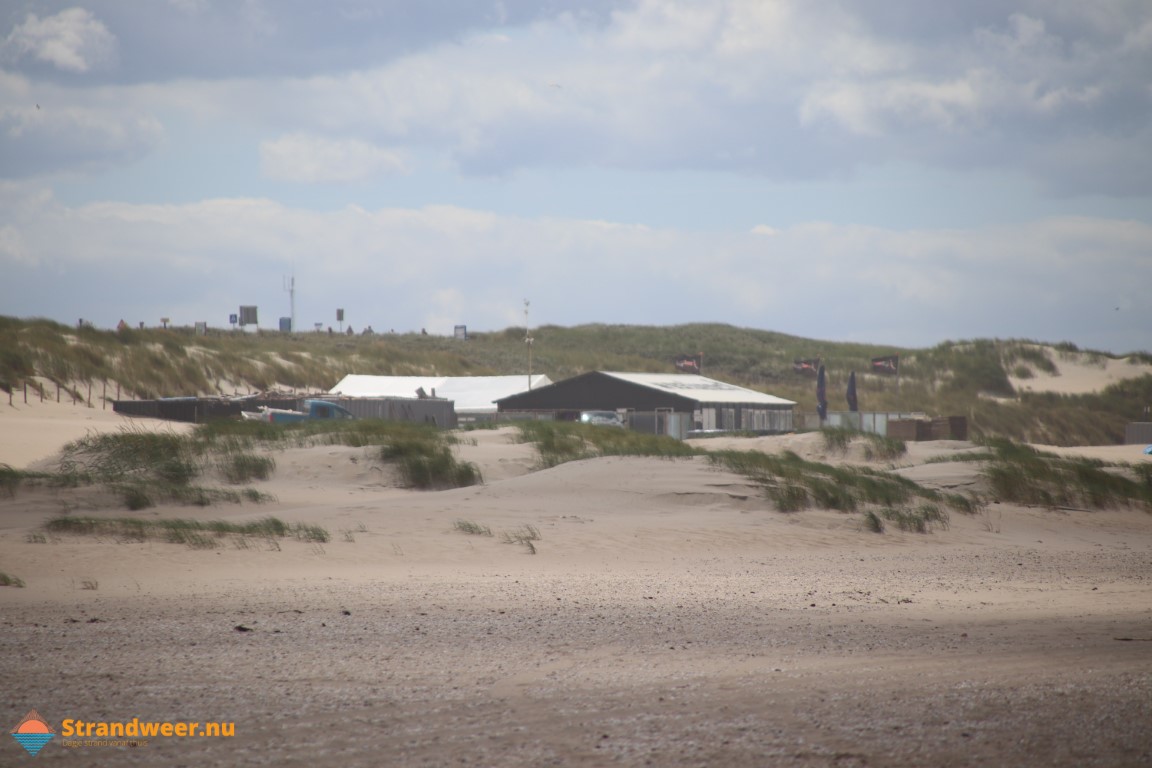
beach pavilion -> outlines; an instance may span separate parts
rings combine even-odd
[[[633,430],[684,438],[691,432],[719,432],[746,431],[762,433],[779,433],[792,431],[795,402],[700,375],[677,373],[627,373],[594,371],[496,400],[500,414],[515,414],[562,419],[578,419],[581,411],[606,410],[620,412]]]

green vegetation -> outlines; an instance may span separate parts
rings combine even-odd
[[[163,502],[203,506],[219,503],[264,502],[268,497],[252,487],[235,490],[193,483],[213,471],[227,484],[238,485],[269,478],[277,463],[267,452],[279,448],[314,445],[380,446],[379,458],[396,464],[407,485],[424,490],[470,486],[483,480],[474,464],[458,461],[452,451],[457,439],[430,426],[367,420],[352,421],[312,421],[284,426],[242,421],[221,421],[200,425],[186,435],[127,426],[114,433],[92,434],[64,446],[57,473],[27,473],[0,464],[0,493],[12,496],[23,482],[69,487],[100,485],[114,493],[129,510],[142,510]]]
[[[382,461],[396,464],[405,482],[411,487],[428,490],[470,486],[482,482],[481,474],[473,463],[458,461],[453,451],[457,438],[430,425],[363,419],[348,421],[315,420],[283,425],[276,425],[259,422],[220,420],[197,426],[192,437],[196,443],[215,451],[235,454],[229,461],[258,478],[261,471],[271,472],[274,466],[247,458],[249,450],[312,445],[342,445],[352,447],[380,446],[379,456]]]
[[[490,527],[482,525],[473,521],[463,520],[457,520],[454,524],[455,529],[463,533],[471,535],[493,536]]]
[[[24,477],[23,473],[7,464],[0,463],[0,495],[6,496],[10,498],[14,496],[18,488]]]
[[[907,447],[904,441],[895,438],[891,438],[873,433],[838,427],[825,427],[820,430],[827,451],[845,454],[853,441],[861,441],[865,442],[864,455],[866,460],[894,460],[906,454]]]
[[[541,421],[516,422],[520,441],[534,443],[540,458],[540,467],[547,468],[570,461],[602,456],[651,456],[667,458],[674,458],[698,455],[701,451],[677,439],[665,436],[647,435],[623,429],[570,422]]]
[[[902,530],[926,533],[936,526],[947,526],[946,507],[970,515],[979,508],[979,501],[954,494],[943,494],[923,487],[898,475],[866,468],[836,466],[804,460],[794,453],[768,454],[751,451],[719,451],[708,454],[709,461],[746,477],[761,486],[778,511],[793,512],[813,507],[863,513],[863,528],[880,534],[884,529],[883,519],[892,522]]]
[[[21,588],[25,587],[24,581],[19,578],[6,573],[0,570],[0,587],[9,587]]]
[[[480,471],[473,463],[458,461],[452,450],[452,442],[456,439],[429,426],[406,424],[391,424],[380,448],[379,456],[382,460],[395,462],[404,480],[410,487],[427,490],[464,487],[481,483]]]
[[[948,517],[947,508],[966,514],[975,514],[981,507],[980,500],[957,494],[945,494],[925,488],[898,475],[866,468],[845,467],[804,460],[795,453],[768,454],[758,451],[701,451],[669,438],[654,438],[617,429],[578,424],[540,421],[519,423],[521,441],[535,443],[541,458],[541,467],[553,467],[564,462],[606,455],[658,456],[668,458],[680,458],[702,455],[711,463],[746,477],[762,488],[778,511],[792,512],[815,507],[862,514],[864,527],[875,532],[883,532],[885,519],[904,530],[926,533],[937,527],[947,527]],[[861,434],[848,430],[825,430],[827,444],[846,448],[850,440],[860,438]],[[523,537],[511,539],[506,532],[504,539],[522,542]]]
[[[207,549],[219,547],[224,539],[231,536],[240,548],[247,548],[246,540],[252,538],[268,540],[290,538],[313,543],[327,543],[330,539],[328,532],[319,526],[298,523],[290,525],[274,517],[266,517],[248,523],[236,523],[224,521],[201,521],[189,519],[160,520],[124,517],[104,518],[85,516],[62,516],[50,520],[43,526],[49,533],[108,537],[120,542],[142,542],[152,540],[183,544],[195,549]]]
[[[1145,464],[1134,466],[1116,466],[1097,460],[1080,457],[1063,457],[1002,439],[990,439],[985,443],[991,457],[982,472],[988,482],[990,493],[1000,500],[1014,503],[1035,505],[1050,508],[1066,507],[1096,509],[1124,506],[1139,506],[1152,513],[1152,466]]]
[[[900,530],[918,533],[928,533],[935,527],[948,528],[948,514],[937,505],[926,503],[912,508],[896,509],[888,508],[881,510],[880,515],[885,519],[895,524]]]
[[[540,540],[541,536],[539,530],[533,526],[527,524],[512,532],[505,531],[502,538],[504,543],[517,544],[523,545],[529,553],[535,555],[537,552],[534,542]]]
[[[223,502],[262,501],[266,498],[252,488],[241,492],[200,486],[192,483],[203,473],[205,463],[210,461],[209,446],[195,438],[170,432],[152,432],[141,428],[123,427],[118,432],[92,434],[68,444],[63,448],[57,474],[37,478],[50,484],[67,486],[102,485],[118,495],[129,510],[147,509],[162,501],[202,506]],[[258,457],[245,457],[232,454],[221,462],[223,472],[230,482],[241,482],[266,470],[267,464]]]
[[[673,356],[686,352],[703,352],[705,375],[795,400],[800,411],[815,411],[814,381],[792,369],[794,359],[821,357],[828,371],[828,392],[833,410],[843,406],[842,394],[850,371],[856,371],[860,403],[863,410],[921,411],[936,415],[967,415],[971,434],[1058,445],[1118,443],[1125,427],[1152,398],[1152,376],[1120,382],[1097,394],[1067,396],[1014,391],[1011,379],[1057,374],[1063,362],[1100,362],[1108,356],[1061,342],[1051,351],[1031,340],[950,341],[922,350],[821,341],[719,324],[696,324],[661,327],[592,324],[568,328],[545,326],[534,329],[534,369],[558,380],[592,370],[669,372]],[[348,373],[391,375],[493,375],[527,371],[522,328],[471,334],[468,341],[412,333],[363,336],[212,331],[206,336],[196,337],[191,328],[129,329],[121,332],[73,328],[46,320],[0,317],[0,390],[14,393],[28,386],[28,397],[54,396],[56,386],[85,400],[91,384],[92,397],[143,397],[246,393],[276,387],[313,391],[327,390]],[[901,378],[871,375],[870,358],[895,353],[901,354]],[[1131,354],[1132,362],[1152,363],[1149,352]]]

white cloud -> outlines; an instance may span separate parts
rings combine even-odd
[[[18,230],[9,224],[0,228],[0,263],[11,263],[24,266],[36,266],[37,260],[28,250]]]
[[[94,204],[70,208],[49,200],[0,215],[0,261],[7,277],[0,289],[0,305],[15,315],[44,314],[45,306],[26,304],[49,273],[59,316],[81,315],[106,324],[154,311],[132,308],[146,299],[120,293],[109,318],[109,294],[92,281],[95,269],[107,285],[119,285],[145,268],[162,283],[148,292],[195,314],[175,322],[222,321],[234,305],[254,303],[269,317],[283,304],[282,275],[296,272],[300,323],[325,322],[332,307],[347,307],[355,325],[449,333],[458,321],[476,329],[505,327],[530,296],[534,324],[600,322],[668,324],[698,319],[768,328],[807,337],[928,346],[948,338],[1026,337],[1127,351],[1152,348],[1146,328],[1124,325],[1101,307],[1139,306],[1143,287],[1152,283],[1152,224],[1070,216],[1011,226],[965,230],[899,230],[819,222],[779,229],[775,235],[693,232],[585,220],[519,217],[448,206],[315,212],[258,199],[220,199],[185,205]]]
[[[353,139],[332,139],[297,133],[262,142],[260,146],[261,169],[264,176],[274,180],[306,183],[347,182],[363,181],[380,176],[406,172],[406,166],[401,153],[381,148],[364,141]]]
[[[61,173],[86,173],[137,160],[159,145],[166,132],[156,117],[136,106],[137,96],[130,90],[122,91],[122,99],[105,99],[109,94],[94,95],[39,83],[19,75],[8,75],[0,71],[0,154],[4,159],[0,166],[0,178],[14,178]]]
[[[116,52],[116,39],[106,26],[89,11],[81,8],[70,8],[42,19],[34,14],[28,14],[23,23],[16,25],[0,46],[4,58],[13,61],[28,57],[50,64],[60,70],[75,73],[86,73],[93,69],[110,65],[114,60]]]

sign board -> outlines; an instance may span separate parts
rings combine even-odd
[[[344,309],[338,307],[337,312],[337,316],[336,318],[338,322],[343,322],[344,318]]]
[[[467,329],[466,325],[454,325],[454,338],[460,340],[467,340]]]
[[[250,325],[258,325],[257,314],[257,306],[240,306],[240,312],[239,323],[241,326]]]
[[[285,333],[292,333],[292,321],[291,317],[281,317],[279,320],[279,328],[280,332]]]

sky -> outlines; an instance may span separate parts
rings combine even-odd
[[[1032,339],[1121,354],[1152,349],[1152,4],[1144,0],[482,0],[91,0],[10,0],[0,7],[0,315],[114,327],[117,323],[227,326],[240,306],[257,306],[260,329],[295,315],[297,331],[322,328],[451,334],[456,325],[482,330],[528,325],[725,323],[818,339],[916,348],[973,338]]]

